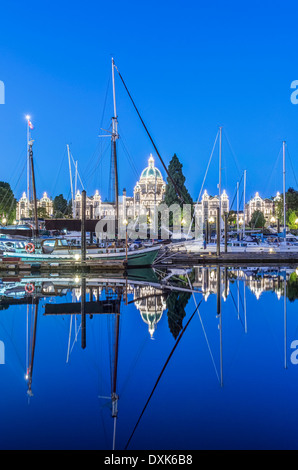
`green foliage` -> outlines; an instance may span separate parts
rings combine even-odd
[[[186,314],[185,309],[192,294],[187,292],[178,292],[172,291],[169,295],[166,302],[168,312],[167,312],[169,328],[175,340],[176,339],[183,327],[183,320]],[[179,285],[185,287],[189,287],[188,283],[188,279],[184,276],[179,276],[180,282],[178,282]],[[194,271],[189,276],[190,281],[193,282],[194,278]]]
[[[175,153],[169,164],[168,171],[171,176],[171,178],[167,177],[167,182],[164,200],[163,202],[168,207],[176,205],[179,211],[176,210],[174,214],[170,211],[169,218],[169,222],[170,226],[173,226],[173,223],[179,225],[183,219],[184,215],[179,208],[183,209],[183,205],[191,204],[191,211],[186,214],[186,219],[193,215],[193,201],[185,185],[185,178],[183,174],[182,169],[183,166]],[[176,187],[177,188],[181,197],[181,199],[177,193]],[[172,177],[175,184],[175,186],[171,179]]]
[[[296,273],[294,272],[292,273],[291,274],[289,280],[288,279],[286,290],[287,288],[287,296],[290,302],[292,302],[297,299],[298,299],[298,278]]]
[[[174,185],[169,177],[167,177],[167,182],[165,194],[164,202],[169,206],[173,204],[178,204],[182,207],[183,203],[185,204],[193,204],[193,201],[185,185],[185,178],[183,174],[182,169],[183,166],[175,153],[169,164],[168,171],[171,176],[181,195],[184,201],[182,202],[177,193]]]
[[[230,210],[228,214],[228,224],[231,225],[235,225],[237,222],[237,213],[235,211],[231,210]]]
[[[53,201],[53,207],[54,217],[57,218],[64,218],[68,216],[69,214],[69,206],[67,201],[63,196],[61,193],[60,195],[56,196]]]
[[[17,202],[15,198],[12,190],[9,183],[5,182],[0,182],[0,222],[3,216],[7,219],[7,224],[11,224],[15,220],[16,214],[16,206]]]
[[[298,217],[297,212],[291,209],[287,211],[287,223],[290,229],[298,229],[298,223],[296,223],[296,221]]]
[[[287,221],[289,221],[289,215],[293,212],[298,213],[298,191],[297,191],[290,187],[286,193],[286,205]],[[283,195],[282,193],[279,201],[278,201],[276,213],[277,217],[281,220],[283,219]],[[291,227],[289,228],[293,228],[295,227]]]
[[[45,219],[49,218],[47,211],[45,207],[38,207],[37,210],[37,216],[40,218]]]
[[[266,220],[262,211],[257,210],[253,212],[250,223],[251,227],[256,228],[262,228],[265,226]]]

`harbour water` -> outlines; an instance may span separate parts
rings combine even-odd
[[[295,268],[237,268],[198,267],[184,272],[180,269],[171,273],[149,270],[131,278],[113,277],[52,277],[3,278],[0,285],[1,399],[0,449],[91,449],[142,450],[249,449],[298,449],[298,440],[296,430],[298,407],[296,396],[298,385],[298,319],[297,314],[298,280]]]

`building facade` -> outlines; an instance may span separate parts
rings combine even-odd
[[[213,196],[209,195],[205,189],[201,201],[195,205],[195,213],[198,225],[202,227],[207,221],[211,221],[216,222],[217,208],[219,208],[219,195]],[[229,197],[224,189],[221,195],[221,216],[223,217],[225,213],[229,213]]]
[[[269,198],[262,198],[258,192],[256,192],[254,197],[247,202],[245,206],[245,219],[246,223],[250,223],[253,213],[256,211],[261,211],[266,219],[266,225],[270,225],[270,224],[275,222],[277,209],[277,205],[281,198],[280,194],[278,191],[275,197]]]
[[[154,210],[154,206],[159,204],[163,201],[166,185],[162,177],[160,170],[156,167],[151,153],[148,160],[148,166],[142,171],[141,175],[134,188],[133,196],[128,196],[124,188],[122,195],[118,197],[119,211],[119,216],[120,220],[133,220],[142,215],[152,215]],[[114,217],[116,209],[114,202],[102,201],[101,197],[97,189],[94,195],[86,198],[86,218],[97,219],[101,219],[104,217]],[[77,191],[74,204],[75,208],[74,217],[80,219],[82,215],[81,191]]]
[[[32,217],[34,206],[33,201],[29,201],[25,192],[23,192],[22,196],[17,203],[16,212],[16,220],[19,222],[25,219]],[[44,211],[40,211],[41,215],[46,214],[47,217],[53,217],[53,201],[48,196],[46,192],[44,192],[42,198],[37,200],[37,207],[38,209],[42,208]]]

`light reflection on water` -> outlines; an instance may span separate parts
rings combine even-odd
[[[292,268],[215,268],[200,267],[186,272],[180,269],[166,272],[140,271],[129,278],[57,276],[49,278],[3,279],[0,288],[1,309],[0,316],[0,340],[3,347],[3,359],[0,365],[1,389],[0,449],[44,448],[55,449],[175,449],[298,448],[296,434],[298,370],[297,357],[298,326],[297,309],[298,285],[296,270]]]

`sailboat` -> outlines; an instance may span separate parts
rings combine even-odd
[[[119,209],[118,190],[117,141],[119,137],[118,132],[118,125],[116,105],[115,80],[115,65],[113,57],[112,59],[113,106],[111,142],[112,156],[112,163],[114,168],[115,180],[115,242],[113,246],[102,248],[97,246],[93,247],[85,247],[84,254],[79,247],[69,246],[68,241],[63,239],[41,240],[36,245],[33,243],[28,243],[24,248],[15,250],[10,252],[4,251],[2,256],[5,258],[9,257],[18,258],[22,261],[35,263],[37,262],[78,261],[82,258],[107,262],[116,260],[125,262],[126,267],[151,266],[156,258],[161,246],[157,244],[150,247],[133,248],[127,246],[127,238],[125,244],[120,244],[118,236]],[[30,159],[31,163],[34,203],[34,209],[36,230],[38,231],[37,209],[32,146],[30,146]],[[82,238],[81,243],[83,246],[83,238],[85,234],[82,229]],[[85,218],[84,209],[82,209],[82,218]]]

